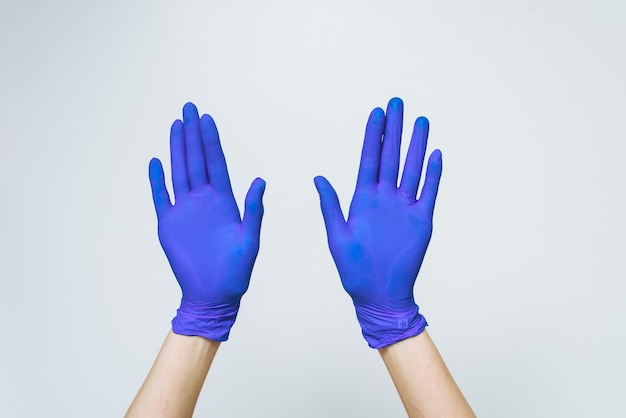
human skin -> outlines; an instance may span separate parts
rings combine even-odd
[[[329,247],[345,290],[352,298],[363,334],[370,347],[378,349],[410,417],[474,417],[473,412],[452,377],[425,328],[427,324],[414,300],[414,286],[432,234],[432,219],[442,171],[442,153],[438,150],[433,151],[425,164],[425,157],[429,127],[428,119],[421,117],[416,119],[401,179],[398,185],[403,117],[403,101],[397,97],[389,101],[386,113],[378,107],[372,111],[367,123],[356,187],[347,220],[343,216],[338,197],[330,182],[321,176],[315,178],[328,238]],[[418,195],[422,169],[426,164],[426,174],[421,191]]]
[[[200,392],[220,343],[200,336],[188,336],[176,334],[170,330],[156,359],[149,373],[126,414],[126,418],[142,417],[177,418],[191,417],[193,413]]]
[[[370,116],[355,195],[347,223],[343,218],[336,194],[326,179],[316,178],[331,248],[344,286],[356,304],[365,304],[366,313],[357,314],[366,338],[372,347],[377,348],[390,374],[409,417],[475,417],[425,329],[426,324],[413,299],[413,286],[432,233],[432,216],[442,168],[441,153],[436,150],[429,159],[424,189],[419,200],[415,200],[425,153],[429,121],[418,117],[400,187],[396,187],[402,119],[402,101],[396,98],[389,102],[387,117],[381,109],[375,109]],[[176,275],[184,294],[191,295],[195,303],[214,299],[230,301],[235,293],[235,307],[245,291],[256,254],[263,210],[261,201],[265,182],[256,179],[248,194],[243,221],[239,219],[232,197],[223,154],[210,153],[203,162],[202,147],[182,137],[182,124],[178,120],[172,127],[173,149],[179,157],[187,156],[174,171],[174,188],[182,191],[179,206],[172,206],[164,184],[161,163],[153,160],[150,165],[150,176],[157,213],[160,222],[167,213],[178,209],[177,227],[176,243],[183,242],[176,256],[192,265],[206,265],[203,249],[226,247],[220,244],[246,232],[253,242],[246,269],[235,276],[239,281],[233,292],[232,270],[226,267],[196,276],[191,280],[186,276]],[[151,370],[127,412],[126,417],[191,417],[200,392],[221,342],[206,335],[227,338],[227,331],[214,332],[213,327],[222,328],[224,323],[218,318],[192,328],[202,330],[202,335],[169,332]],[[208,218],[216,222],[216,226],[232,225],[238,233],[213,236],[220,228],[193,228]],[[399,330],[387,327],[408,314],[420,320],[413,326],[398,326]],[[195,108],[188,104],[185,109],[190,118],[185,128],[192,133],[198,117]],[[170,260],[174,272],[199,271]],[[220,188],[218,184],[213,188],[206,182],[223,179],[221,194],[207,194]],[[215,199],[227,206],[227,211],[215,211]],[[359,257],[354,257],[353,248],[359,248]],[[187,244],[187,235],[192,235],[196,238]],[[235,319],[229,312],[228,326]],[[192,320],[200,321],[205,318],[201,315]],[[197,190],[189,194],[189,186]],[[211,133],[214,125],[207,125]]]
[[[455,382],[436,347],[426,330],[419,334],[378,350],[390,374],[409,417],[414,418],[426,418],[430,417],[447,418],[456,418],[475,417],[474,413]]]
[[[225,341],[236,318],[241,298],[247,289],[258,250],[263,209],[262,198],[266,183],[261,179],[254,180],[245,199],[245,212],[242,218],[234,198],[226,164],[215,123],[209,115],[199,116],[196,106],[188,102],[183,109],[183,121],[175,120],[170,131],[170,150],[172,165],[172,181],[175,200],[173,204],[165,184],[161,161],[153,157],[149,165],[149,176],[158,223],[159,239],[183,294],[181,306],[172,322],[172,327],[152,368],[127,413],[127,417],[191,417],[199,394],[221,341]]]

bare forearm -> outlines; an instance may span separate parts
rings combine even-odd
[[[476,417],[453,379],[436,347],[427,332],[424,331],[418,335],[401,341],[378,350],[392,378],[407,412],[410,418],[449,417]]]
[[[126,418],[139,417],[191,417],[201,389],[207,374],[220,343],[202,337],[178,335],[170,330],[150,372],[126,414]]]

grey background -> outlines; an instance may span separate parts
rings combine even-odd
[[[195,416],[234,417],[399,417],[405,414],[381,359],[362,339],[349,297],[343,292],[327,247],[313,176],[323,174],[335,185],[346,213],[354,187],[367,112],[396,95],[405,99],[405,139],[416,116],[427,115],[432,123],[429,149],[443,149],[444,171],[435,217],[435,232],[414,292],[432,335],[456,380],[479,417],[626,417],[623,400],[626,344],[624,294],[626,273],[625,214],[626,3],[622,1],[341,1],[32,2],[0,1],[0,177],[3,183],[0,210],[0,415],[4,417],[121,417],[147,374],[179,305],[180,291],[159,245],[146,168],[151,156],[162,158],[169,177],[168,128],[188,100],[217,120],[238,203],[256,175],[267,181],[261,251],[230,341],[221,346],[200,398]]]

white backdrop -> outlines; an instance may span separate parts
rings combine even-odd
[[[0,417],[109,417],[123,414],[142,383],[160,347],[179,302],[180,291],[159,245],[147,174],[150,157],[162,158],[169,177],[168,128],[188,100],[216,118],[236,195],[241,205],[249,183],[258,175],[267,180],[261,250],[230,341],[221,346],[198,403],[196,417],[401,417],[405,413],[380,358],[362,339],[349,297],[344,293],[327,247],[313,176],[323,173],[336,187],[346,214],[357,175],[363,130],[369,111],[395,95],[405,99],[405,153],[414,117],[425,115],[431,120],[430,148],[443,150],[444,170],[435,216],[435,230],[415,291],[431,333],[462,391],[480,417],[626,417],[624,377],[626,373],[625,214],[626,3],[622,1],[306,1],[155,1],[0,1],[0,174],[3,200],[0,211]]]

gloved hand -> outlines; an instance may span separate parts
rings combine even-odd
[[[435,150],[429,157],[424,185],[417,201],[416,197],[425,154],[429,126],[427,118],[421,117],[416,120],[400,184],[397,188],[403,115],[403,103],[398,97],[388,103],[386,116],[382,109],[376,108],[370,114],[366,129],[357,183],[347,222],[344,219],[336,192],[324,177],[315,177],[315,184],[318,191],[330,249],[344,288],[352,298],[363,334],[371,348],[381,348],[422,332],[427,324],[414,300],[413,287],[431,237],[434,206],[442,170],[442,158],[440,150]]]
[[[245,202],[245,213],[242,221],[232,190],[229,177],[216,126],[211,116],[204,114],[200,120],[196,107],[190,102],[183,107],[183,122],[176,120],[171,127],[170,141],[172,180],[176,203],[172,205],[164,180],[164,174],[161,162],[154,157],[149,163],[149,175],[153,198],[158,220],[158,233],[160,242],[182,291],[181,305],[172,323],[173,331],[178,334],[202,336],[217,341],[226,341],[236,318],[242,296],[247,290],[252,270],[259,248],[260,231],[263,212],[262,198],[266,183],[260,178],[255,179],[248,191]]]

